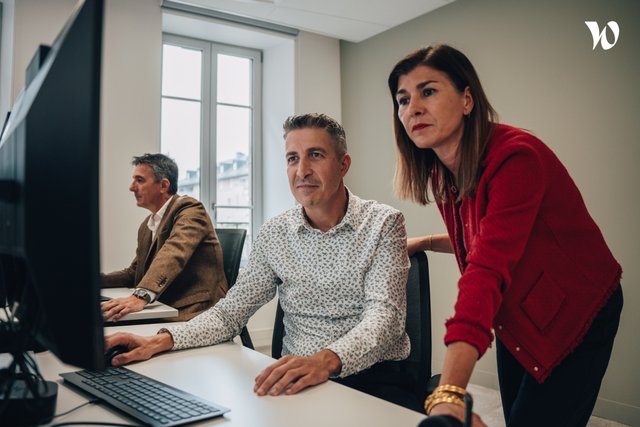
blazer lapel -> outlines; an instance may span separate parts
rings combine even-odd
[[[175,213],[174,210],[177,204],[176,202],[180,196],[176,195],[172,196],[172,200],[170,201],[158,227],[156,231],[156,237],[154,240],[154,247],[160,238],[159,236],[164,235],[167,228],[172,227],[172,224]],[[161,245],[164,242],[160,242]]]
[[[152,235],[151,231],[146,225],[147,219],[143,228],[140,236],[140,240],[138,241],[139,251],[140,254],[144,254],[144,259],[139,259],[138,262],[137,274],[136,283],[139,283],[142,278],[146,272],[148,268],[148,264],[149,256],[151,250],[152,244]]]
[[[142,253],[146,254],[143,265],[145,274],[154,258],[158,245],[159,236],[163,234],[162,232],[166,227],[173,215],[173,209],[178,196],[174,195],[168,206],[156,231],[155,238],[152,239],[152,234],[148,227],[145,228],[145,232],[143,234],[143,241],[139,243],[142,249]]]

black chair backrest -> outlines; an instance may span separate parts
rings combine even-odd
[[[410,373],[418,386],[426,388],[427,382],[431,375],[431,358],[432,354],[430,302],[429,273],[427,255],[423,252],[419,252],[410,257],[411,265],[407,281],[407,307],[406,330],[411,342],[411,351],[408,358],[397,363],[402,370]],[[279,303],[278,304],[274,324],[274,329],[272,339],[272,357],[277,359],[281,357],[282,351],[282,342],[285,334],[283,321],[284,313]]]
[[[216,228],[216,232],[223,254],[223,264],[228,285],[230,288],[235,283],[238,273],[245,239],[247,231],[244,229],[236,229]]]
[[[218,228],[215,230],[222,249],[223,257],[223,265],[229,289],[235,284],[238,274],[245,240],[247,232],[245,229],[234,229]],[[251,337],[246,326],[240,331],[240,338],[244,346],[249,348],[254,349]]]
[[[418,385],[426,389],[427,383],[431,376],[432,342],[429,275],[428,260],[425,252],[417,252],[410,259],[411,265],[407,281],[407,307],[406,330],[411,342],[411,351],[409,357],[399,363],[402,369],[409,371]]]
[[[283,321],[284,313],[282,308],[280,302],[278,302],[275,317],[274,324],[274,328],[272,337],[272,341],[271,354],[274,359],[279,359],[282,355],[282,346],[284,335],[284,325]]]

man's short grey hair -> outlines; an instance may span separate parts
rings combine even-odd
[[[158,182],[166,178],[170,182],[169,194],[173,195],[177,193],[178,167],[175,161],[166,155],[158,153],[154,154],[147,153],[141,156],[133,156],[132,165],[136,166],[144,164],[149,166],[152,168],[156,182]]]
[[[290,131],[301,129],[312,128],[323,129],[327,131],[332,141],[336,152],[339,158],[342,158],[347,152],[346,135],[344,129],[336,120],[325,114],[319,113],[306,113],[308,114],[293,115],[287,118],[283,124],[284,136],[285,140]]]

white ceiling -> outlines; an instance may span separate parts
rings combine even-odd
[[[282,25],[353,42],[359,42],[454,1],[455,0],[175,0],[177,2]]]

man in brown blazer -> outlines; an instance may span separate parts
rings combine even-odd
[[[134,173],[130,189],[134,194],[138,205],[152,212],[141,224],[138,231],[138,244],[135,257],[131,265],[123,270],[110,273],[102,276],[102,287],[135,287],[132,296],[112,299],[102,304],[103,315],[105,319],[117,320],[129,313],[142,310],[149,303],[158,300],[179,310],[178,320],[188,320],[209,308],[225,295],[228,288],[224,271],[221,248],[209,217],[202,203],[193,198],[177,194],[178,167],[173,160],[162,154],[147,154],[133,158]]]

